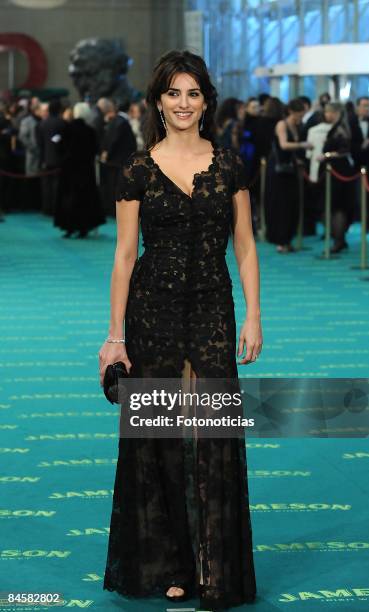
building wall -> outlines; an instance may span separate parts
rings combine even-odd
[[[221,98],[232,96],[243,98],[266,91],[271,91],[271,78],[255,76],[255,68],[260,67],[269,68],[276,64],[286,64],[298,62],[298,46],[351,42],[369,42],[369,0],[186,0],[185,9],[189,11],[203,11],[204,58],[215,81]],[[327,89],[329,77],[317,77],[312,75],[308,77],[300,77],[298,81],[298,93],[304,93],[312,97]],[[350,96],[369,95],[369,67],[366,74],[353,76],[350,80],[352,85]],[[280,95],[286,102],[292,93],[294,77],[285,76],[280,79]],[[337,57],[338,66],[341,60]]]
[[[49,68],[49,75],[44,87],[65,87],[69,89],[72,99],[77,99],[77,94],[68,75],[69,53],[76,43],[82,39],[91,37],[112,38],[122,38],[126,45],[126,51],[134,61],[129,71],[129,81],[136,88],[144,92],[155,59],[170,48],[183,48],[183,0],[68,0],[63,7],[45,10],[26,9],[15,6],[8,0],[0,0],[0,32],[18,32],[30,35],[38,41],[46,52]],[[17,53],[15,59],[15,86],[20,85],[27,71],[27,66],[23,57]],[[8,53],[0,53],[0,90],[8,87]]]

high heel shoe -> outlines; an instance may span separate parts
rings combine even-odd
[[[330,253],[332,253],[333,254],[341,252],[343,250],[348,248],[348,245],[346,241],[343,241],[343,242],[336,244],[332,247],[331,246]]]
[[[289,252],[288,245],[277,245],[276,247],[276,251],[279,253],[287,253]]]
[[[180,582],[176,582],[178,583],[173,583],[169,585],[168,586],[165,593],[165,597],[170,601],[175,602],[181,602],[186,600],[189,598],[188,593],[186,589],[187,588],[185,584],[181,584]],[[183,593],[180,595],[175,595],[171,596],[167,594],[170,589],[171,588],[177,588],[183,590]]]

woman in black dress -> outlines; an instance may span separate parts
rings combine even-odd
[[[242,112],[243,102],[236,98],[226,98],[220,106],[215,119],[216,125],[216,144],[226,148],[233,149],[237,143],[237,128],[239,120],[239,116]]]
[[[287,107],[288,117],[279,121],[276,125],[268,171],[269,179],[269,200],[267,208],[267,237],[269,241],[277,245],[276,250],[280,253],[287,253],[295,250],[291,243],[297,231],[299,209],[299,191],[297,165],[299,155],[312,147],[307,141],[300,141],[299,126],[305,113],[304,103],[299,98],[290,101]]]
[[[231,279],[224,259],[231,224],[235,249],[247,305],[247,316],[240,331],[238,355],[242,364],[254,361],[260,352],[262,344],[260,316],[258,260],[251,227],[250,206],[243,164],[237,153],[214,145],[212,126],[216,103],[216,93],[202,58],[187,51],[171,51],[158,60],[147,94],[146,149],[132,154],[122,169],[117,194],[118,241],[112,277],[110,335],[99,351],[101,383],[108,364],[121,359],[134,378],[180,378],[186,362],[190,364],[196,377],[237,379],[236,348],[236,328]],[[121,439],[114,491],[104,589],[135,597],[165,595],[173,601],[198,595],[202,609],[222,609],[254,600],[256,591],[248,494],[245,440],[238,438],[177,440],[173,439]],[[143,255],[137,260],[139,217],[145,249]]]
[[[76,232],[78,238],[86,238],[91,230],[106,223],[100,196],[96,181],[95,164],[95,157],[97,153],[97,137],[94,129],[86,123],[91,113],[88,103],[79,102],[75,105],[73,111],[73,120],[66,124],[61,136],[61,149],[63,153],[63,157],[54,220],[54,225],[65,231],[62,237],[69,238]]]
[[[325,107],[324,112],[325,121],[332,125],[323,147],[322,163],[320,169],[320,173],[325,171],[325,163],[329,163],[335,172],[345,177],[353,176],[358,170],[354,160],[355,148],[355,141],[352,137],[352,130],[342,104],[338,102],[328,102]],[[334,244],[329,251],[334,254],[348,248],[348,244],[344,236],[353,222],[355,213],[356,191],[356,181],[342,181],[332,174],[331,181],[332,236],[334,240]]]

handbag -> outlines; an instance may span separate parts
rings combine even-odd
[[[120,361],[114,363],[107,366],[104,377],[103,384],[104,393],[109,402],[113,404],[115,403],[119,404],[119,393],[118,393],[120,382],[124,379],[128,378],[130,375],[127,371],[126,367],[124,363]]]
[[[281,151],[279,149],[277,145],[276,140],[273,140],[272,145],[272,152],[274,156],[275,162],[274,170],[276,174],[283,175],[287,175],[291,176],[296,174],[296,158],[295,154],[291,151],[290,158],[285,161],[281,155]]]
[[[288,175],[295,175],[296,173],[296,167],[293,161],[289,162],[277,162],[275,165],[275,171],[277,174]]]

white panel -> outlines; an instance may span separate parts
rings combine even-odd
[[[258,77],[265,77],[282,76],[286,75],[290,76],[299,74],[299,67],[297,63],[287,63],[285,64],[275,64],[269,68],[260,66],[260,67],[255,68],[254,75]]]
[[[184,16],[184,32],[185,48],[192,52],[197,54],[203,57],[203,15],[202,11],[185,11]]]
[[[36,9],[48,9],[57,7],[61,6],[66,3],[66,0],[10,0],[14,4],[25,8]]]
[[[336,44],[308,46],[299,47],[299,73],[301,76],[310,75],[341,75],[364,74],[369,74],[369,43],[354,43],[352,44]]]

